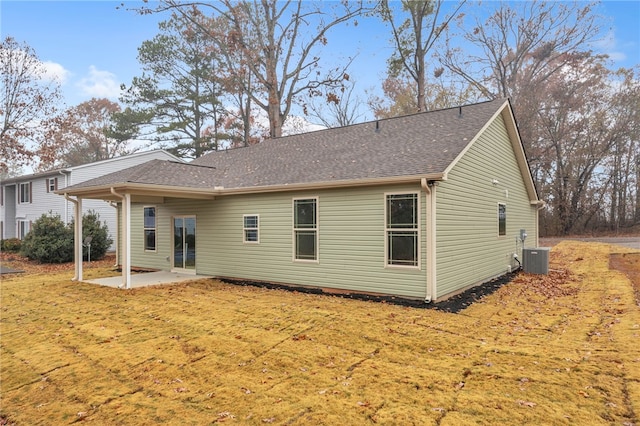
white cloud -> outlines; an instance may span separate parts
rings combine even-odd
[[[61,65],[54,62],[46,61],[41,63],[44,70],[44,74],[42,78],[46,80],[56,81],[63,85],[66,82],[70,74],[71,73]]]
[[[28,73],[30,77],[41,81],[45,83],[51,82],[55,82],[59,84],[64,84],[71,73],[61,65],[57,63],[49,61],[41,61],[36,57],[22,50],[11,50],[7,49],[0,52],[2,62],[11,62],[13,67]]]
[[[620,50],[619,41],[616,37],[614,30],[610,30],[602,39],[598,40],[593,43],[594,48],[601,53],[607,54],[613,61],[624,61],[627,57],[625,53]]]
[[[87,76],[82,78],[77,84],[83,94],[90,97],[116,99],[119,97],[121,91],[119,83],[116,80],[116,75],[108,71],[99,70],[93,65],[89,67],[89,72]]]

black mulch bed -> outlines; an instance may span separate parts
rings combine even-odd
[[[230,279],[226,278],[220,280],[224,282],[237,285],[252,286],[271,289],[280,289],[309,294],[318,294],[359,300],[372,301],[416,308],[429,309],[435,309],[446,312],[453,313],[459,313],[483,297],[491,294],[501,287],[501,286],[510,282],[518,275],[517,271],[502,276],[478,286],[469,289],[459,294],[437,303],[426,303],[422,300],[408,299],[400,297],[371,295],[358,293],[337,293],[316,288],[299,287],[263,282]]]

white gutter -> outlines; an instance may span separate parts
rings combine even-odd
[[[423,178],[431,180],[446,180],[446,175],[442,174],[416,175],[381,178],[355,179],[336,181],[323,181],[307,183],[285,184],[232,188],[221,186],[208,187],[204,189],[191,187],[145,184],[130,182],[114,184],[109,184],[77,189],[72,193],[89,198],[94,198],[96,193],[102,192],[109,192],[117,186],[119,191],[127,191],[135,194],[170,196],[182,196],[182,198],[191,198],[212,199],[216,196],[242,194],[296,191],[305,191],[322,189],[390,184],[413,183]]]
[[[74,239],[74,259],[75,273],[73,281],[82,281],[83,277],[83,268],[82,235],[82,201],[81,197],[76,200],[72,199],[66,192],[64,196],[67,201],[73,203],[75,208]]]
[[[122,211],[121,216],[124,221],[122,236],[123,244],[121,264],[122,264],[122,275],[123,281],[120,288],[130,289],[131,278],[130,255],[131,251],[130,242],[130,194],[126,193],[123,195],[116,192],[114,188],[110,189],[111,194],[121,199],[122,201]]]
[[[428,182],[426,178],[421,178],[421,186],[427,195],[426,234],[426,242],[427,248],[426,284],[425,303],[429,303],[435,298],[437,281],[436,266],[436,186],[437,182]]]

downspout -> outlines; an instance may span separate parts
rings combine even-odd
[[[542,200],[538,200],[538,207],[536,211],[536,236],[535,247],[539,247],[539,211],[546,207],[546,202]]]
[[[435,200],[436,184],[433,182],[428,182],[426,178],[421,178],[421,186],[427,196],[426,232],[426,245],[427,251],[426,258],[427,262],[426,271],[426,284],[425,303],[429,303],[433,300],[436,293],[436,285],[437,281],[436,268],[436,222],[435,218],[436,206]]]
[[[114,235],[115,241],[114,240],[115,254],[115,264],[112,266],[116,267],[118,266],[119,254],[119,237],[118,239],[119,231],[119,222],[117,219],[116,231]],[[116,209],[116,219],[118,216],[117,205],[118,204],[111,201],[108,202],[110,206]]]
[[[122,228],[123,229],[122,236],[123,247],[122,248],[122,257],[121,261],[122,267],[122,275],[123,281],[120,288],[130,289],[131,276],[130,259],[130,194],[125,194],[123,195],[116,192],[113,187],[109,189],[111,193],[122,200],[122,207],[123,205],[121,216],[124,221]]]
[[[61,170],[57,173],[64,176],[65,180],[64,186],[65,188],[70,185],[68,185],[68,175],[66,170]],[[65,203],[64,207],[65,215],[64,220],[65,224],[69,224],[68,215],[68,199]],[[66,199],[66,195],[65,193],[65,197]]]
[[[73,203],[75,212],[74,233],[74,258],[75,274],[72,281],[82,281],[83,277],[82,229],[82,201],[79,197],[77,200],[72,199],[66,192],[64,196],[67,201]]]

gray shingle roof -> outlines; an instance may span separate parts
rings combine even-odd
[[[210,153],[188,164],[157,160],[97,178],[69,188],[74,189],[125,183],[133,183],[191,188],[223,187],[229,189],[342,181],[403,176],[432,175],[443,173],[462,151],[504,105],[506,100],[498,100],[453,108],[381,120],[268,140],[248,147]]]

